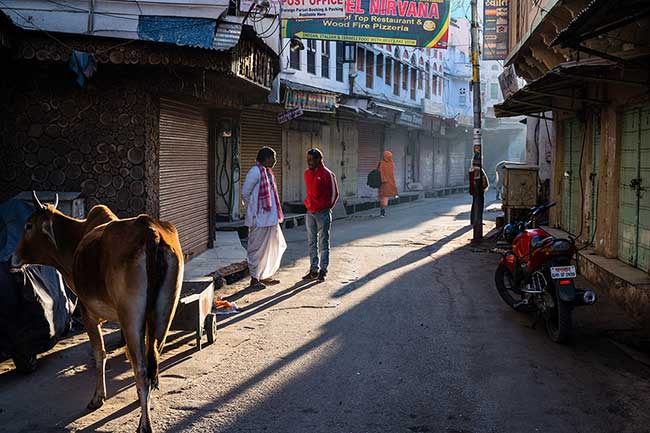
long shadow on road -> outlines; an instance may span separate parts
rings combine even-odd
[[[624,432],[644,431],[650,418],[641,402],[649,387],[650,372],[626,359],[609,346],[576,342],[575,346],[564,347],[551,343],[541,331],[521,326],[518,315],[500,301],[491,284],[493,256],[477,253],[466,246],[412,268],[324,325],[316,337],[254,374],[198,408],[176,423],[164,426],[166,431],[183,431],[210,425],[212,431],[232,433],[243,431],[298,432],[486,432],[593,432],[597,433]],[[242,410],[238,401],[258,386],[270,391]],[[220,413],[237,413],[236,422],[220,423]],[[419,256],[429,254],[424,247]]]

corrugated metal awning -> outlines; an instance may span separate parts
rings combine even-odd
[[[96,0],[95,9],[91,11],[89,5],[68,0],[53,2],[43,1],[3,0],[0,10],[9,17],[16,26],[23,29],[60,33],[110,37],[135,40],[142,40],[223,51],[231,49],[238,43],[242,30],[241,20],[235,17],[221,18],[226,13],[229,2],[225,0],[177,0],[173,2],[146,0],[136,2]]]
[[[580,45],[583,41],[594,38],[600,35],[620,28],[626,25],[639,20],[650,15],[650,2],[646,0],[592,0],[569,24],[566,28],[559,32],[558,36],[551,42],[550,46],[560,45],[564,47],[574,47]]]
[[[499,118],[526,115],[533,115],[553,110],[572,112],[578,111],[575,104],[606,105],[607,101],[586,97],[578,91],[584,87],[586,82],[593,81],[601,81],[621,83],[633,83],[611,76],[619,67],[613,62],[600,59],[590,59],[582,62],[572,62],[560,64],[540,78],[531,82],[510,96],[503,103],[494,105],[495,116]]]

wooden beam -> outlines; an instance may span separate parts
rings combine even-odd
[[[566,95],[562,95],[549,92],[543,92],[530,90],[526,89],[522,89],[525,93],[529,93],[534,95],[545,96],[562,99],[573,100],[581,101],[599,105],[606,105],[610,102],[605,100],[600,100],[588,98],[575,97]]]

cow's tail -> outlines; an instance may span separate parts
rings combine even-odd
[[[179,271],[182,272],[182,265],[167,244],[162,239],[156,228],[149,227],[147,231],[146,256],[147,278],[148,276],[146,316],[145,314],[147,376],[152,387],[157,389],[159,385],[158,372],[159,355],[162,350],[176,305],[179,293]]]

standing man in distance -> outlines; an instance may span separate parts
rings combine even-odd
[[[251,168],[246,177],[242,190],[242,194],[246,210],[246,216],[245,223],[249,228],[247,251],[247,258],[251,279],[250,286],[259,289],[265,288],[267,284],[276,284],[280,282],[271,278],[279,268],[282,256],[287,247],[280,225],[284,218],[280,202],[275,179],[272,169],[276,162],[276,153],[272,148],[263,147],[258,152],[256,165]]]
[[[307,163],[308,167],[304,174],[304,180],[306,187],[306,198],[304,202],[307,210],[306,225],[310,258],[310,270],[302,279],[325,281],[328,271],[330,247],[330,231],[332,219],[332,209],[338,200],[339,192],[335,174],[323,164],[323,156],[320,150],[312,148],[307,153]]]

